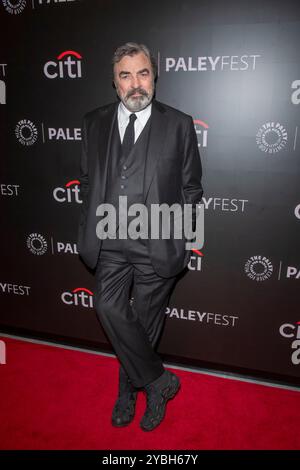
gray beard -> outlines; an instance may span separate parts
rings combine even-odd
[[[126,99],[122,99],[122,101],[124,105],[129,111],[134,112],[138,112],[147,107],[150,103],[152,99],[153,96],[153,92],[152,94],[147,96],[143,95],[139,97],[132,97],[132,96]]]
[[[117,87],[116,88],[117,93],[120,99],[126,108],[131,112],[138,112],[142,110],[148,106],[151,102],[154,95],[154,91],[155,89],[153,85],[152,91],[149,94],[136,97],[131,96],[127,98],[128,97],[121,97],[121,96]]]

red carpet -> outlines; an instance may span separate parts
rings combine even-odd
[[[1,337],[5,341],[7,350],[6,364],[0,365],[1,390],[0,401],[0,449],[129,449],[192,449],[196,450],[207,449],[300,449],[300,396],[298,392],[178,370],[176,374],[181,378],[182,387],[175,399],[168,402],[166,418],[156,430],[146,434],[138,426],[144,411],[146,401],[143,393],[138,399],[135,421],[125,428],[113,428],[110,424],[111,411],[117,395],[118,364],[116,359],[97,355]]]

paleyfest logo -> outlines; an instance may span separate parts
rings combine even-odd
[[[261,151],[269,154],[273,154],[277,153],[282,150],[285,146],[287,142],[288,137],[286,129],[278,122],[277,123],[273,122],[270,122],[263,124],[256,135],[256,142]]]
[[[241,56],[237,55],[207,56],[167,57],[163,59],[164,68],[166,72],[197,72],[230,70],[231,71],[237,71],[256,70],[257,59],[262,56],[259,54],[244,55]],[[158,53],[158,57],[160,58],[160,53]],[[160,63],[159,58],[157,63]]]
[[[19,121],[16,127],[15,132],[17,138],[20,143],[25,146],[29,146],[34,144],[37,140],[38,136],[38,132],[36,127],[34,123],[32,121],[25,119],[21,119],[23,120]]]
[[[247,275],[251,280],[260,281],[264,281],[270,278],[273,272],[273,266],[269,259],[264,256],[258,255],[252,257],[246,262],[244,270]]]

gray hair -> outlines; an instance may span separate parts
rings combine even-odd
[[[128,42],[123,45],[117,48],[113,55],[112,62],[113,68],[116,63],[117,63],[125,56],[130,55],[128,56],[132,56],[141,52],[143,53],[149,58],[152,68],[154,79],[156,79],[157,73],[157,65],[156,61],[154,57],[147,46],[143,44],[139,44],[134,42]]]

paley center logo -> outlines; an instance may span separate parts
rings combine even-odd
[[[51,60],[45,63],[44,68],[44,73],[47,78],[52,79],[60,78],[61,79],[69,78],[71,79],[82,78],[82,69],[81,65],[82,57],[80,53],[70,50],[68,50],[63,52],[57,56],[56,60]]]
[[[11,14],[14,15],[16,15],[22,13],[26,6],[26,0],[2,0],[3,5],[6,11]]]
[[[40,128],[40,132],[43,143],[49,142],[62,141],[81,141],[81,128],[59,127],[58,128],[52,127],[47,127],[44,122],[39,123]],[[39,134],[37,126],[31,120],[27,119],[21,119],[17,124],[15,130],[15,134],[18,140],[22,145],[26,146],[30,146],[36,143],[38,138]]]
[[[4,7],[8,13],[15,15],[22,13],[25,8],[27,5],[27,1],[25,0],[2,0]],[[77,0],[30,0],[32,1],[28,2],[29,6],[31,5],[31,6],[34,11],[38,6],[48,5],[46,6],[54,5],[58,5],[68,3],[68,4],[75,1],[79,1]]]
[[[42,255],[46,253],[48,248],[48,244],[45,238],[41,234],[35,233],[31,233],[27,238],[26,243],[27,247],[32,254],[37,255]]]
[[[43,255],[47,252],[48,248],[48,243],[46,239],[43,235],[36,233],[32,233],[27,237],[26,242],[27,247],[32,254],[37,255]],[[74,255],[78,255],[77,244],[72,242],[60,241],[56,240],[51,235],[50,239],[51,243],[50,243],[52,255],[60,254]]]
[[[92,291],[86,288],[81,287],[77,287],[79,288],[76,288],[71,291],[66,291],[61,294],[61,299],[63,303],[67,305],[78,306],[88,308],[93,308],[93,295],[94,295]]]
[[[258,146],[261,151],[270,154],[274,154],[280,152],[284,148],[286,144],[288,139],[288,135],[286,129],[278,122],[267,122],[261,126],[256,135],[256,142]]]
[[[31,121],[27,119],[21,119],[17,124],[15,130],[15,134],[17,138],[17,139],[22,145],[26,146],[30,146],[34,144],[37,140],[38,136],[38,131],[36,125]]]
[[[264,281],[268,279],[276,272],[277,279],[278,281],[285,280],[300,280],[300,268],[298,267],[285,264],[283,261],[279,261],[275,269],[272,262],[266,257],[261,255],[257,255],[251,257],[245,264],[244,270],[247,275],[251,280],[258,281]]]
[[[273,272],[273,266],[270,260],[264,256],[260,255],[255,255],[250,258],[245,264],[244,270],[248,277],[252,280],[258,281],[258,282],[267,280],[272,276]]]
[[[53,196],[56,201],[60,203],[71,203],[75,202],[81,204],[82,202],[83,201],[79,198],[80,190],[80,181],[78,180],[71,180],[65,184],[65,187],[56,187],[53,191]]]
[[[299,365],[300,363],[300,321],[294,324],[292,323],[285,323],[280,326],[279,331],[280,335],[285,338],[288,339],[292,340],[291,345],[291,349],[294,350],[291,355],[291,361],[293,365]]]

